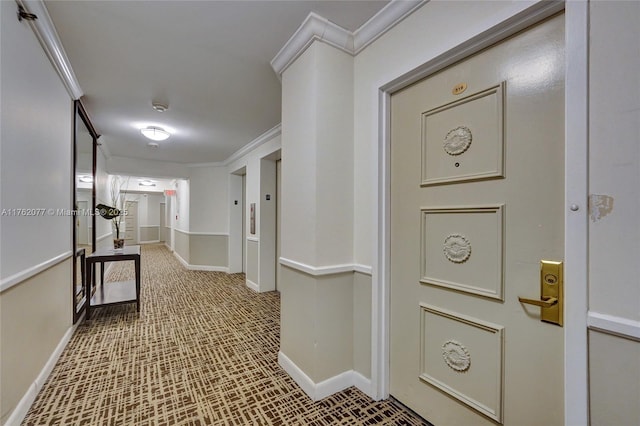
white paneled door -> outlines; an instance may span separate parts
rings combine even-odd
[[[541,321],[541,311],[560,307],[543,308],[520,302],[518,296],[541,300],[541,278],[553,288],[560,288],[552,278],[540,273],[540,260],[564,261],[564,15],[558,15],[392,95],[391,104],[391,217],[390,394],[436,425],[561,425],[563,421],[563,327]]]
[[[138,201],[126,201],[125,205],[125,209],[127,213],[125,217],[124,223],[125,227],[125,245],[134,245],[138,244]]]

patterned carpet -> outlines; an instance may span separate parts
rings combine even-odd
[[[91,321],[81,323],[24,420],[23,425],[347,425],[423,425],[427,424],[390,401],[375,402],[354,387],[313,403],[278,365],[280,306],[279,294],[275,292],[258,294],[246,288],[243,275],[185,270],[163,245],[143,245],[142,264],[142,306],[138,316],[134,304],[105,307],[93,310]],[[121,262],[114,265],[106,281],[124,280],[133,278],[133,262]]]

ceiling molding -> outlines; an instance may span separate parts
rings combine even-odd
[[[403,0],[401,1],[393,0],[382,9],[359,28],[353,32],[353,54],[356,55],[374,41],[407,17],[416,10],[428,2],[430,0]]]
[[[354,32],[343,28],[321,16],[311,12],[292,36],[271,61],[271,66],[279,77],[309,46],[314,41],[321,41],[326,43],[354,56],[379,37],[429,0],[393,0]]]
[[[281,124],[278,124],[255,139],[235,152],[222,163],[226,166],[239,159],[251,151],[257,148],[263,144],[280,135],[281,135]]]
[[[271,61],[271,65],[275,72],[280,76],[297,57],[301,55],[312,42],[316,40],[325,42],[350,54],[353,54],[353,36],[351,32],[335,24],[323,17],[313,12],[311,12],[296,31]]]
[[[186,163],[186,166],[190,168],[212,167],[226,167],[225,162],[210,162],[208,163]]]
[[[232,154],[225,160],[221,162],[197,163],[189,163],[185,165],[190,168],[205,167],[225,167],[244,156],[251,151],[281,134],[281,124],[278,124],[238,150]]]
[[[28,22],[38,39],[45,52],[62,80],[69,94],[74,101],[82,98],[83,92],[79,84],[50,16],[43,1],[41,0],[17,0],[18,4],[24,7],[25,10],[36,15],[38,19]]]

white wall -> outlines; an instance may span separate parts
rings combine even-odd
[[[284,139],[282,145],[282,208],[281,257],[312,265],[316,263],[316,231],[308,224],[315,224],[317,212],[314,207],[317,188],[315,173],[316,168],[315,137],[315,109],[310,107],[318,95],[316,86],[309,83],[317,73],[316,64],[316,56],[312,54],[303,54],[282,74],[282,135],[292,135],[290,140]],[[315,49],[318,43],[313,43],[309,49]],[[287,176],[293,177],[287,180]]]
[[[589,190],[593,197],[589,244],[590,260],[590,309],[640,322],[640,228],[637,219],[640,208],[640,115],[640,2],[591,2],[590,75],[590,169]],[[605,197],[609,197],[611,205],[609,213],[605,203]]]
[[[317,43],[317,84],[320,89],[317,93],[317,142],[316,153],[317,169],[316,174],[317,244],[315,265],[350,264],[353,260],[353,152],[353,86],[354,80],[353,57],[324,43]]]
[[[194,167],[190,169],[190,231],[195,232],[222,233],[228,233],[229,210],[228,205],[228,183],[227,168],[223,166],[208,166],[204,167]]]
[[[36,379],[46,369],[47,361],[64,342],[65,335],[69,335],[72,319],[72,217],[56,213],[57,209],[72,210],[73,175],[72,171],[73,103],[27,22],[16,20],[16,2],[0,2],[0,209],[45,209],[41,215],[14,215],[8,210],[0,218],[0,421],[4,425],[17,408],[17,421],[23,415],[39,389]]]
[[[176,200],[173,220],[175,221],[174,226],[176,229],[189,232],[190,228],[190,189],[189,180],[184,179],[176,180],[175,190],[176,188],[176,193],[175,200]]]
[[[57,209],[72,210],[72,143],[73,103],[38,43],[29,25],[15,23],[15,3],[3,3],[2,41],[1,158],[1,179],[0,209],[45,209],[44,215],[28,216],[6,214],[0,217],[0,227],[2,235],[0,254],[0,277],[4,279],[71,250],[71,231],[72,219],[68,216],[56,214]],[[53,208],[53,213],[46,211]],[[47,244],[42,243],[46,238]]]
[[[594,315],[607,320],[596,323],[597,330],[589,332],[589,344],[591,420],[592,424],[640,425],[640,298],[640,228],[637,217],[640,206],[640,91],[640,2],[608,2],[594,1],[590,4],[589,143],[589,190],[591,199],[589,229],[589,316],[592,323]],[[618,334],[625,329],[627,336]]]
[[[258,218],[260,224],[259,273],[259,291],[274,291],[276,288],[276,265],[279,261],[276,257],[276,195],[276,163],[274,159],[264,158],[260,160],[260,190],[259,194],[260,202],[260,206]]]

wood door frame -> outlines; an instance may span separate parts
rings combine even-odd
[[[381,86],[378,90],[378,137],[377,216],[375,220],[374,246],[377,266],[373,271],[372,308],[372,343],[371,376],[372,392],[376,400],[389,397],[390,262],[390,110],[392,94],[442,69],[500,41],[563,10],[565,14],[565,203],[565,299],[571,302],[565,304],[564,350],[564,410],[565,424],[588,424],[587,300],[588,265],[587,261],[588,203],[588,19],[589,5],[587,1],[539,2],[439,56]]]

